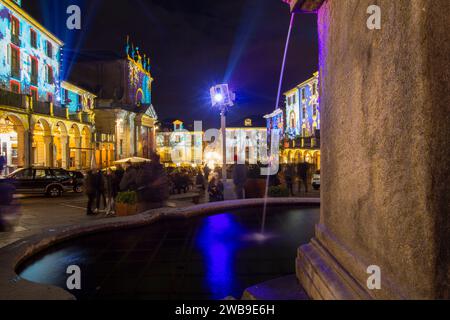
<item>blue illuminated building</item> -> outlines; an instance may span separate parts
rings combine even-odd
[[[31,95],[36,100],[60,103],[60,54],[63,43],[20,8],[21,1],[17,1],[0,0],[0,87],[9,91]]]

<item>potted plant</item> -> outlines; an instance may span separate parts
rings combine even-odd
[[[128,191],[124,192],[119,192],[116,201],[116,212],[117,216],[126,216],[133,215],[137,213],[137,193],[134,191]]]

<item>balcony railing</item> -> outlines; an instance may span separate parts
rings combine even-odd
[[[320,137],[297,137],[297,138],[290,140],[288,139],[284,140],[283,144],[285,148],[289,148],[293,149],[294,148],[315,149],[319,149],[320,147]]]
[[[69,116],[69,120],[80,122],[80,114],[78,113],[70,113]]]
[[[38,101],[34,101],[33,104],[33,110],[34,112],[39,114],[50,115],[50,103],[48,102]]]
[[[67,113],[66,108],[61,107],[59,106],[55,106],[54,104],[53,109],[53,115],[56,117],[62,118],[66,118],[67,117]]]
[[[82,112],[82,122],[85,123],[91,123],[91,119],[89,114],[85,112]]]
[[[24,109],[26,109],[26,103],[25,96],[21,94],[16,93],[9,91],[4,90],[0,90],[0,105],[10,106],[19,108]]]

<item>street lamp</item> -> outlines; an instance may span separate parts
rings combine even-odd
[[[222,143],[222,177],[225,184],[227,178],[226,159],[226,115],[229,107],[232,107],[234,104],[235,97],[234,93],[230,92],[228,84],[221,84],[211,87],[210,92],[211,97],[212,107],[220,109],[221,121]]]

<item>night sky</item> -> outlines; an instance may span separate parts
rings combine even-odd
[[[65,42],[67,49],[77,51],[101,50],[122,53],[128,33],[136,45],[151,58],[153,82],[153,104],[161,120],[168,118],[178,118],[189,123],[195,120],[203,120],[206,127],[219,126],[218,112],[210,107],[209,89],[213,84],[228,81],[237,96],[237,104],[230,113],[230,122],[251,115],[263,115],[274,110],[281,63],[290,18],[288,6],[280,0],[89,0],[23,0],[23,8]],[[315,15],[297,15],[292,35],[283,90],[287,90],[309,78],[317,69],[318,51]],[[66,29],[66,8],[72,4],[79,4],[82,10],[82,31],[70,31]],[[66,61],[64,68],[70,71],[70,61]]]

